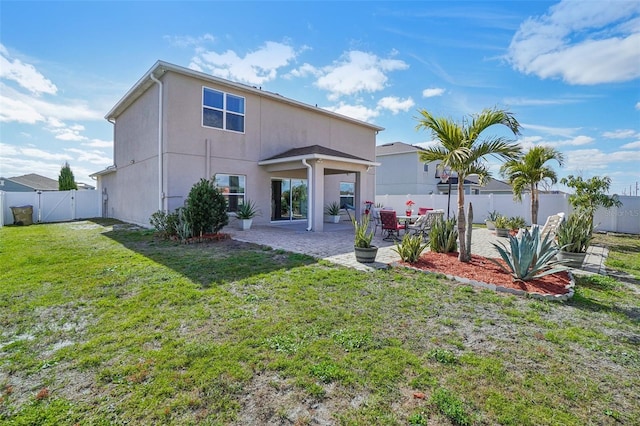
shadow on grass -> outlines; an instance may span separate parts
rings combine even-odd
[[[184,244],[174,241],[160,240],[152,230],[142,229],[123,224],[120,227],[118,222],[105,222],[94,220],[98,224],[110,226],[116,225],[113,230],[102,234],[121,244],[125,247],[175,271],[206,288],[212,285],[240,280],[253,276],[278,270],[298,267],[316,263],[316,259],[309,256],[278,250],[274,250],[268,247],[226,239],[189,244]]]
[[[584,309],[596,312],[616,313],[622,315],[635,322],[640,321],[640,307],[631,305],[627,306],[620,304],[617,296],[612,296],[617,302],[604,300],[608,298],[610,292],[615,292],[620,291],[619,284],[613,278],[595,275],[587,277],[579,277],[576,283],[576,292],[574,297],[567,303],[580,309]],[[599,294],[603,296],[603,300],[597,300],[597,299],[586,295],[581,291],[581,287],[591,289],[595,294]]]

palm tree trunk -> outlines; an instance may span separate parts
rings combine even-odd
[[[538,197],[537,184],[532,184],[531,187],[531,221],[532,219],[531,225],[533,225],[537,224],[537,220],[539,205]]]
[[[466,241],[465,237],[466,233],[465,225],[464,202],[464,177],[458,173],[458,198],[458,213],[457,224],[459,236],[459,255],[458,259],[462,262],[467,262],[469,261],[467,253]]]

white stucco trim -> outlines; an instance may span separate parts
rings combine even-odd
[[[380,166],[381,163],[371,161],[354,159],[336,156],[332,156],[321,154],[307,154],[305,155],[296,156],[290,157],[284,157],[275,159],[258,161],[258,165],[262,166],[267,165],[286,163],[291,162],[295,162],[305,160],[326,160],[369,166],[373,167]]]

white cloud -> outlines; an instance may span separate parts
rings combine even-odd
[[[64,151],[72,153],[76,155],[75,160],[81,162],[86,162],[94,164],[111,164],[111,158],[106,156],[103,151],[95,150],[89,151],[71,148]]]
[[[43,76],[33,65],[24,63],[18,59],[11,58],[7,49],[0,43],[0,78],[13,81],[29,91],[33,94],[38,95],[43,93],[52,94],[56,94],[57,88],[51,81]]]
[[[570,171],[589,170],[593,169],[604,170],[609,169],[612,163],[640,163],[640,150],[632,151],[618,151],[610,153],[605,153],[598,149],[584,149],[565,152],[565,169]]]
[[[558,147],[559,146],[580,146],[592,144],[595,140],[594,138],[588,136],[580,135],[568,140],[557,142]]]
[[[526,130],[531,130],[554,136],[571,137],[581,129],[579,128],[564,128],[544,126],[532,124],[521,123],[522,128]]]
[[[506,98],[504,101],[505,104],[513,106],[539,106],[556,105],[560,105],[571,104],[581,102],[575,99],[544,99],[522,98]]]
[[[391,111],[395,115],[402,111],[406,112],[413,107],[415,103],[411,97],[403,100],[397,97],[388,96],[390,97],[385,97],[379,100],[377,104],[379,109],[386,109]]]
[[[637,142],[633,142],[625,144],[620,147],[622,149],[640,149],[640,141],[635,141]]]
[[[44,117],[37,111],[37,109],[27,103],[15,98],[2,95],[0,95],[0,122],[17,122],[29,124],[34,124],[39,121],[43,121]],[[0,88],[4,89],[0,83]]]
[[[2,93],[0,97],[0,122],[17,122],[31,124],[42,121],[53,127],[57,126],[61,120],[103,120],[102,113],[91,109],[87,102],[82,100],[64,100],[50,101],[28,94],[23,93],[5,85],[0,82],[0,89]]]
[[[112,148],[113,146],[113,142],[111,141],[105,141],[97,139],[92,139],[92,140],[82,143],[83,146],[91,147],[96,148]]]
[[[241,57],[235,52],[231,50],[221,53],[200,49],[196,50],[197,56],[193,58],[189,67],[200,71],[209,72],[214,75],[223,78],[252,84],[259,85],[276,78],[279,69],[287,65],[296,58],[297,54],[291,46],[281,43],[267,41],[262,47]]]
[[[321,71],[312,65],[307,63],[305,63],[298,68],[291,71],[291,72],[284,76],[285,78],[298,77],[314,76],[317,77],[323,74]]]
[[[170,45],[183,48],[188,47],[198,47],[208,42],[215,42],[215,37],[207,32],[206,34],[197,37],[189,36],[173,36],[165,35],[163,38],[168,41]]]
[[[323,109],[347,116],[355,119],[367,122],[371,119],[376,117],[380,114],[378,110],[368,108],[362,105],[349,105],[341,102],[338,106],[332,107],[323,107]]]
[[[423,90],[422,95],[425,98],[440,96],[444,94],[445,93],[445,89],[441,88],[429,88]]]
[[[352,95],[363,92],[372,93],[384,89],[388,80],[387,73],[398,70],[408,69],[408,64],[400,60],[381,58],[374,54],[358,51],[351,51],[344,54],[341,59],[333,64],[322,69],[323,75],[314,83],[318,88],[329,91],[329,100],[335,100],[344,95]]]
[[[620,129],[622,130],[617,130],[613,132],[604,132],[602,135],[603,137],[611,139],[621,139],[630,138],[634,137],[638,135],[637,131],[630,129]]]
[[[637,102],[635,106],[636,111],[637,110],[640,110],[640,102]]]
[[[569,84],[591,85],[612,82],[628,81],[640,77],[640,66],[637,59],[638,45],[640,45],[640,28],[638,17],[640,13],[640,3],[631,1],[626,2],[590,1],[577,2],[570,0],[564,0],[549,9],[549,13],[541,17],[530,18],[522,24],[513,38],[509,48],[508,59],[515,69],[526,74],[535,74],[542,78],[561,78]]]
[[[38,158],[42,160],[51,160],[64,161],[69,160],[73,158],[66,154],[60,153],[54,153],[48,152],[37,148],[27,147],[19,148],[19,155]]]

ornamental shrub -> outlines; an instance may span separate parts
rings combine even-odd
[[[200,236],[206,233],[217,233],[228,223],[227,206],[226,199],[215,186],[213,180],[208,180],[203,178],[192,187],[185,202],[185,209],[184,213],[190,229],[192,236]]]

